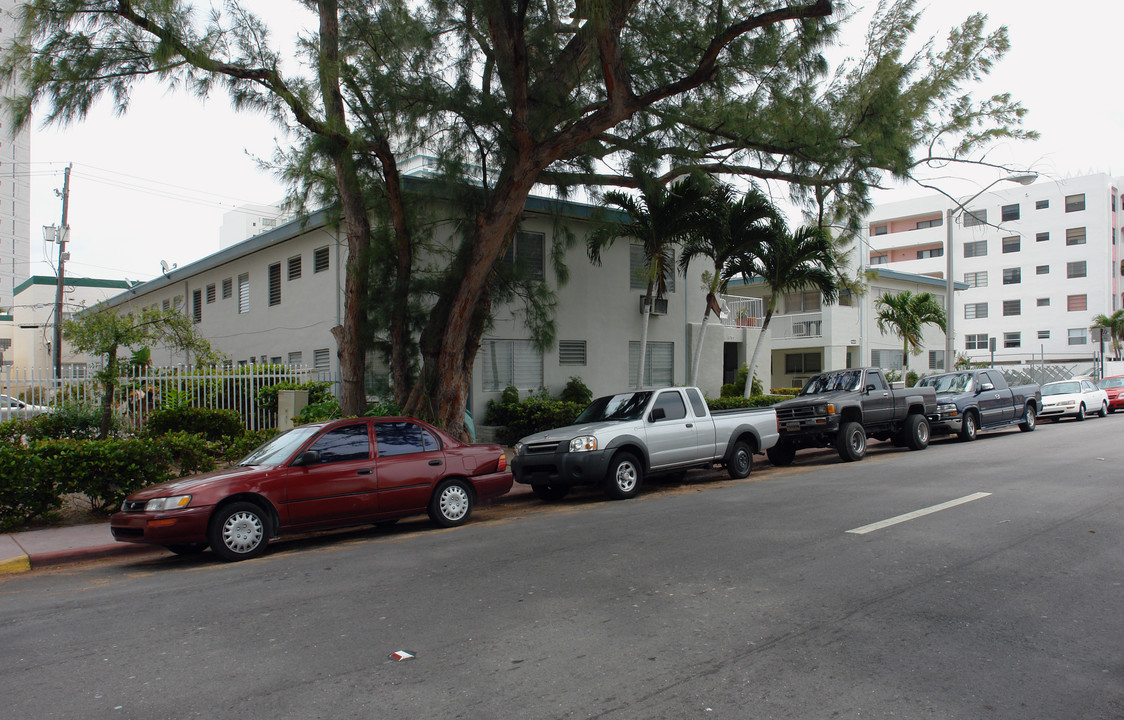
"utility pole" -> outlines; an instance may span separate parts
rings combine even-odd
[[[61,370],[62,362],[62,324],[64,279],[65,277],[64,268],[67,257],[65,250],[68,233],[68,214],[69,182],[72,165],[68,164],[64,171],[64,183],[61,195],[62,199],[62,210],[61,223],[56,240],[59,246],[57,282],[55,304],[55,316],[53,346],[53,356],[55,376],[61,383],[62,374]]]

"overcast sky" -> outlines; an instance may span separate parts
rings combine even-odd
[[[160,260],[183,265],[216,251],[222,214],[242,204],[277,202],[285,191],[255,160],[272,158],[276,144],[288,142],[275,125],[261,116],[233,113],[224,94],[217,93],[205,103],[185,93],[168,93],[151,86],[137,90],[126,114],[118,117],[108,103],[98,106],[84,122],[61,129],[35,127],[32,138],[32,274],[52,274],[39,228],[61,222],[62,203],[55,191],[62,188],[64,166],[73,164],[70,186],[70,275],[148,280],[160,273]],[[987,160],[1037,172],[1052,179],[1102,172],[1124,174],[1124,160],[1117,157],[1124,133],[1124,73],[1117,62],[1120,27],[1124,26],[1124,4],[1117,0],[1084,0],[1060,11],[1022,0],[947,0],[927,3],[918,37],[945,36],[950,28],[983,6],[992,28],[1005,23],[1010,34],[1012,49],[984,82],[972,91],[978,97],[1008,91],[1029,109],[1025,125],[1042,133],[1037,143],[1004,143],[991,148]],[[967,194],[999,177],[998,171],[956,169],[935,174],[932,179],[950,192]],[[292,33],[304,11],[290,0],[255,0],[274,17],[284,13],[283,37]],[[850,53],[861,54],[865,22],[859,20],[844,33]],[[906,187],[876,194],[876,201],[890,201],[929,193],[922,188]]]

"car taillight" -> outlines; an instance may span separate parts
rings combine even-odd
[[[497,472],[502,471],[506,469],[506,454],[502,453],[501,454],[498,461]]]

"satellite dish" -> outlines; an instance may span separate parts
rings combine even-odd
[[[177,267],[177,263],[173,263],[169,266],[166,260],[161,260],[160,263],[162,270],[163,274],[167,277],[169,272]]]

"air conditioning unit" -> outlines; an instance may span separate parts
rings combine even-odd
[[[668,308],[668,300],[665,298],[653,298],[654,303],[650,314],[655,315],[666,315]],[[640,296],[640,313],[643,314],[647,305],[645,296]]]

